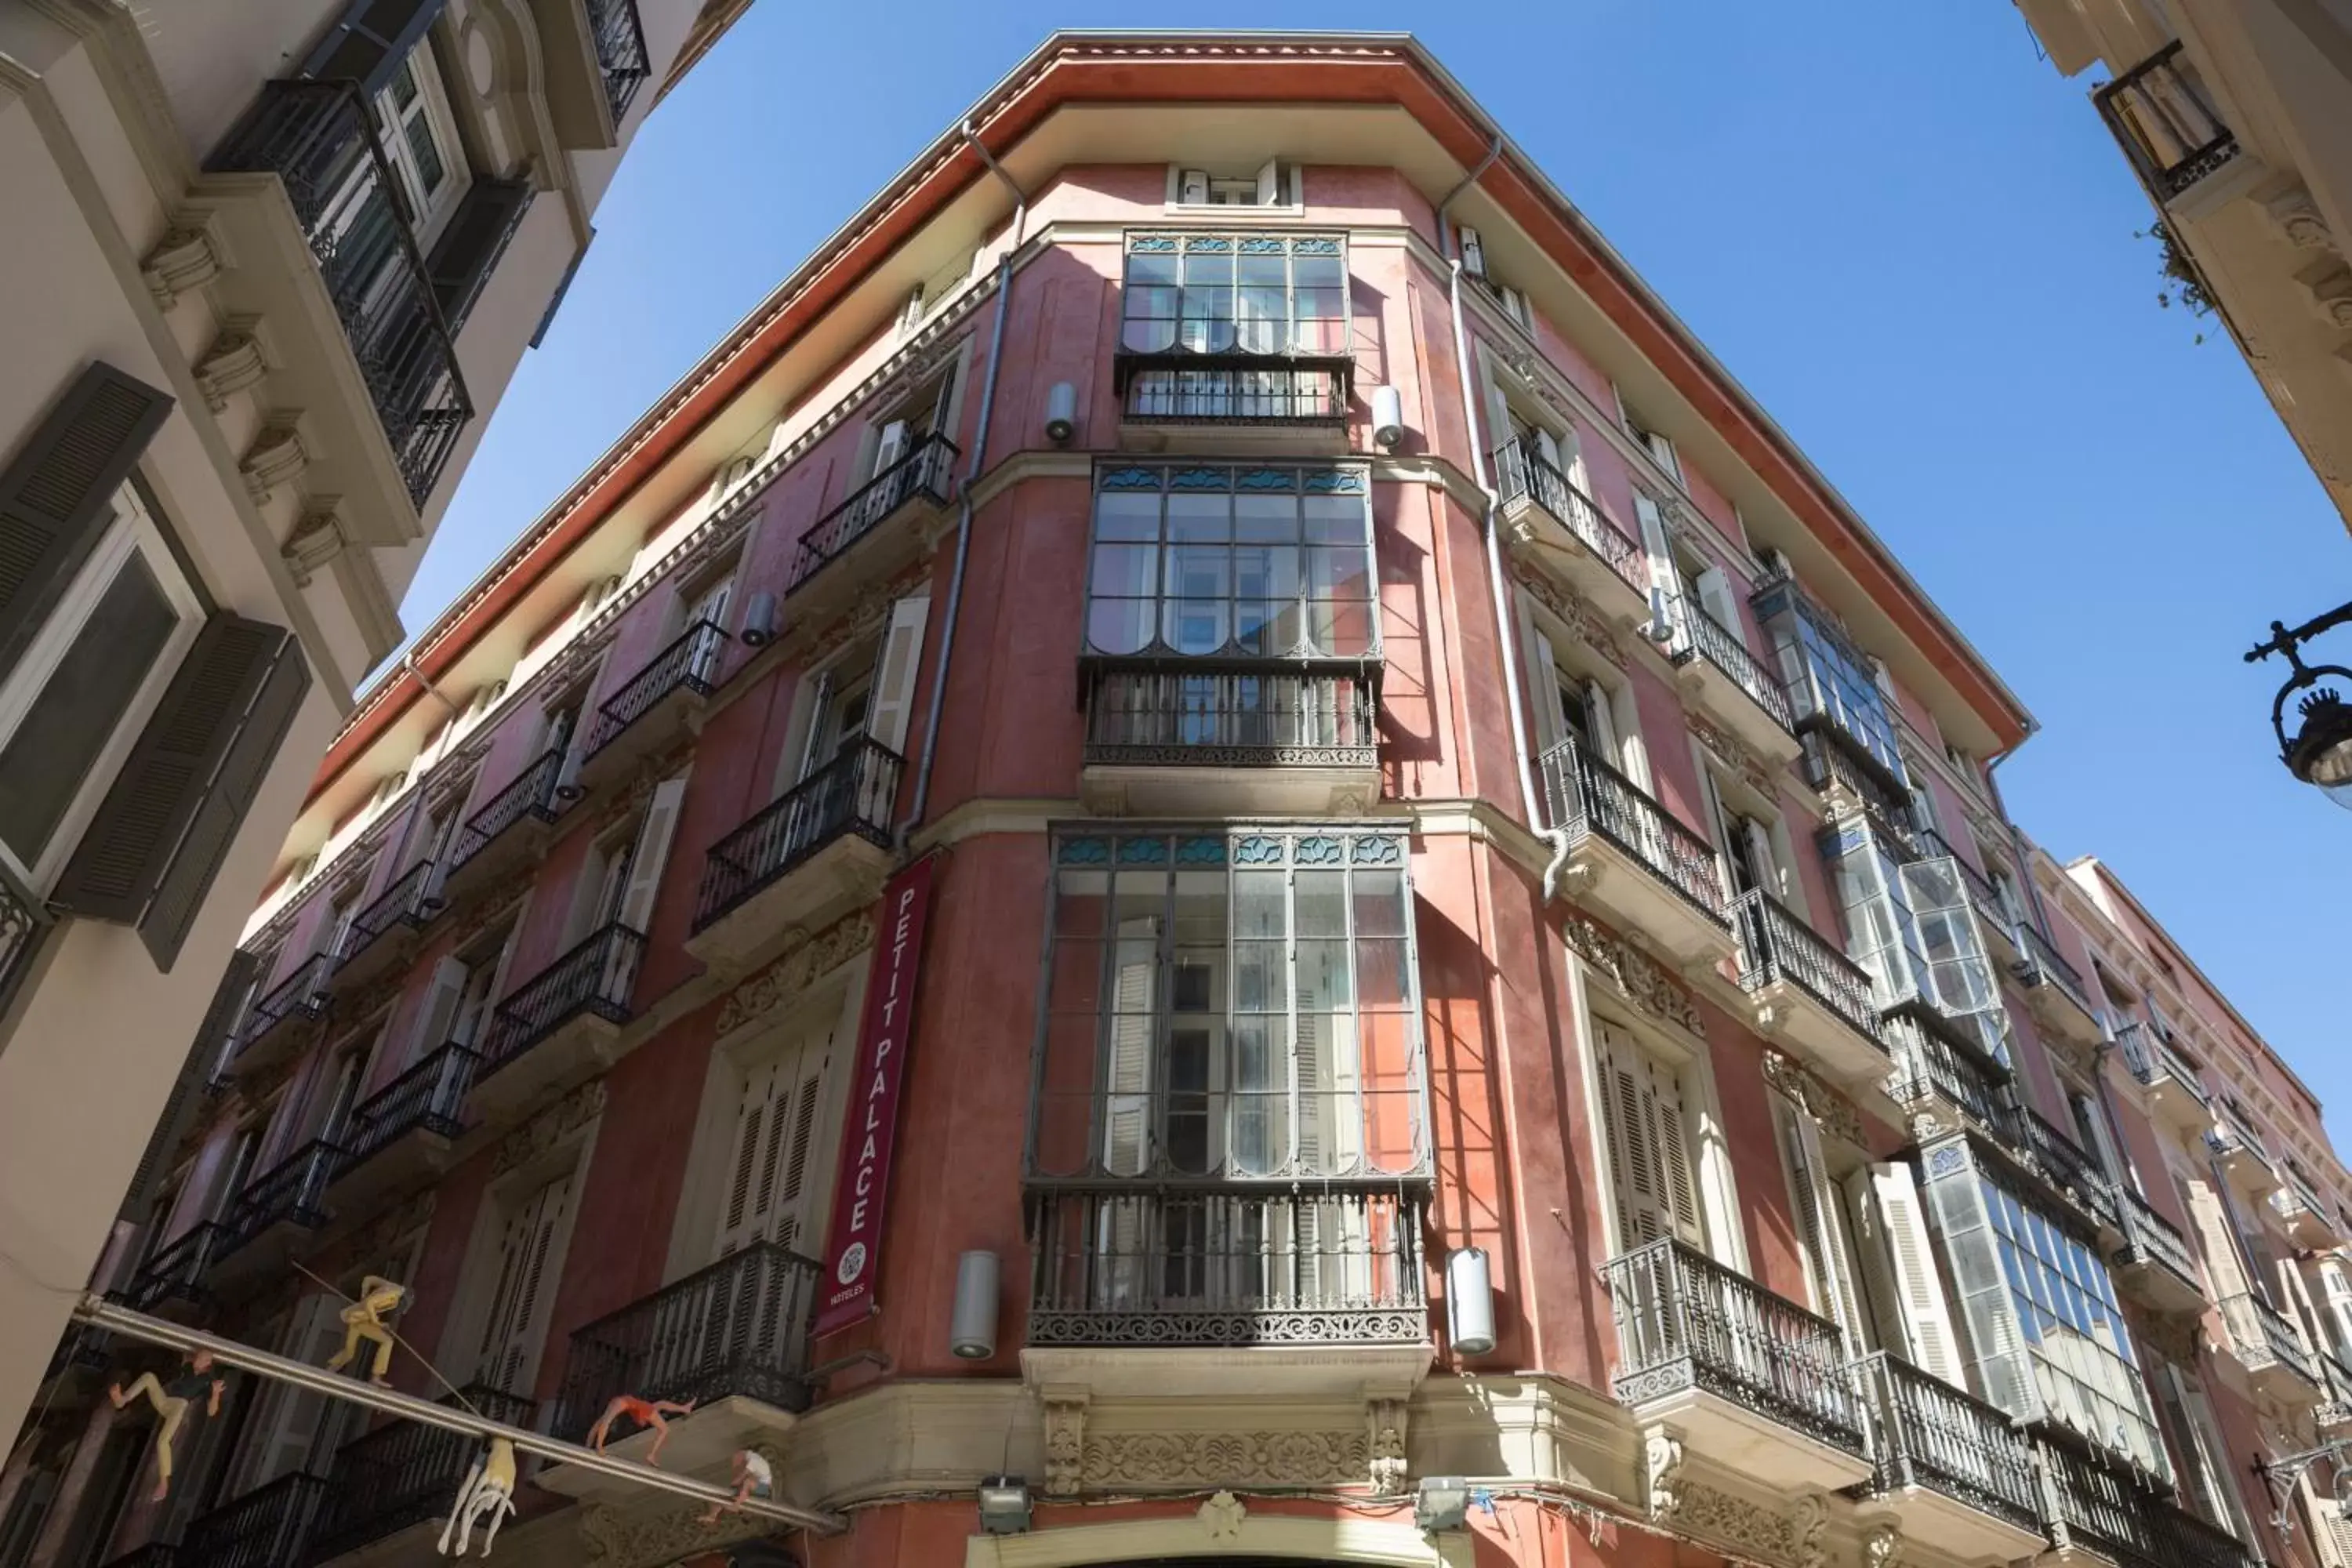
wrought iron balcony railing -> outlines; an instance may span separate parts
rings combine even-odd
[[[341,1141],[343,1152],[336,1173],[350,1173],[410,1132],[427,1131],[453,1140],[464,1132],[461,1107],[480,1059],[467,1047],[451,1042],[426,1055],[355,1108]]]
[[[628,1021],[634,987],[646,946],[645,935],[616,922],[595,931],[512,992],[496,1007],[480,1044],[477,1080],[488,1078],[506,1067],[575,1017],[590,1015],[617,1025]]]
[[[2125,1185],[2116,1189],[2120,1201],[2120,1215],[2126,1255],[2136,1255],[2162,1265],[2192,1288],[2202,1289],[2200,1274],[2185,1237],[2171,1222],[2150,1205],[2138,1193]]]
[[[2182,42],[2177,39],[2094,93],[2095,105],[2155,197],[2161,203],[2179,195],[2239,156],[2242,149],[2234,132],[2221,119],[2196,69],[2184,54]]]
[[[2029,1531],[2040,1528],[2041,1500],[2037,1474],[2029,1443],[2006,1414],[1883,1351],[1853,1363],[1872,1415],[1874,1489],[1881,1494],[1919,1485]]]
[[[1523,438],[1516,438],[1495,451],[1497,490],[1505,502],[1526,498],[1561,524],[1637,593],[1646,593],[1647,572],[1639,543],[1621,531],[1594,502]]]
[[[54,922],[46,901],[31,893],[5,866],[0,866],[0,1009],[5,1008]]]
[[[335,1453],[308,1560],[321,1563],[416,1525],[441,1521],[481,1445],[469,1435],[403,1420],[377,1427],[342,1445]],[[477,1383],[436,1400],[438,1404],[470,1409],[490,1420],[529,1428],[535,1408],[532,1402]]]
[[[1280,1187],[1032,1189],[1028,1220],[1034,1262],[1027,1336],[1032,1345],[1150,1345],[1171,1346],[1415,1344],[1430,1338],[1420,1241],[1425,1198],[1420,1188],[1391,1183],[1381,1190]]]
[[[1216,357],[1175,353],[1165,356],[1121,355],[1119,363],[1123,419],[1135,424],[1224,424],[1266,426],[1341,426],[1348,419],[1353,359],[1339,357],[1296,363],[1257,356]]]
[[[610,744],[668,695],[681,690],[707,698],[716,689],[720,660],[730,637],[717,623],[699,620],[667,646],[599,706],[597,721],[590,733],[585,752],[592,756]]]
[[[612,120],[616,128],[622,123],[638,91],[651,71],[641,20],[635,0],[586,0],[589,23]]]
[[[2116,1026],[2115,1039],[2136,1079],[2146,1086],[2168,1081],[2177,1084],[2200,1103],[2207,1103],[2209,1098],[2193,1067],[2147,1026],[2135,1021]]]
[[[438,897],[433,892],[435,866],[432,861],[421,861],[399,877],[386,890],[354,916],[333,957],[337,969],[346,964],[398,925],[421,926],[439,906]]]
[[[452,856],[452,868],[464,866],[509,829],[529,817],[551,824],[556,818],[556,788],[563,769],[565,752],[560,746],[544,752],[467,818]]]
[[[2265,1143],[2241,1112],[2225,1099],[2212,1103],[2217,1125],[2205,1136],[2209,1147],[2220,1153],[2249,1153],[2270,1164],[2273,1157]]]
[[[295,1568],[307,1562],[313,1533],[330,1490],[326,1479],[297,1471],[282,1477],[197,1517],[186,1529],[175,1561],[214,1568]]]
[[[1784,730],[1793,730],[1793,713],[1776,677],[1750,653],[1740,632],[1722,625],[1690,595],[1675,595],[1670,603],[1670,616],[1676,636],[1670,658],[1678,666],[1701,658],[1723,673],[1738,689]]]
[[[906,456],[880,472],[814,525],[801,539],[785,590],[788,596],[846,551],[868,531],[918,496],[945,506],[952,491],[952,469],[961,449],[944,436],[934,433],[919,439]]]
[[[2269,1303],[2248,1292],[2224,1296],[2219,1304],[2238,1358],[2251,1372],[2279,1365],[2316,1388],[2322,1383],[2318,1365],[2288,1320]]]
[[[822,1265],[774,1243],[761,1242],[737,1252],[577,1331],[572,1338],[553,1431],[566,1440],[580,1440],[615,1394],[629,1394],[646,1399],[704,1403],[732,1394],[797,1413],[808,1407],[813,1393],[807,1381],[809,1332]]]
[[[273,173],[281,177],[414,503],[421,505],[444,470],[473,411],[454,347],[404,209],[404,199],[374,132],[374,120],[357,82],[289,79],[265,83],[259,99],[215,149],[207,166],[216,172]]]
[[[904,765],[901,756],[868,737],[845,747],[789,791],[712,846],[707,857],[694,925],[697,931],[706,929],[793,870],[824,847],[845,835],[856,835],[886,848],[891,841],[891,816]]]
[[[1886,1047],[1869,975],[1780,901],[1758,889],[1741,895],[1732,903],[1740,945],[1740,984],[1752,992],[1785,980],[1811,997],[1883,1049]]]
[[[1612,1259],[1605,1267],[1620,1352],[1613,1385],[1616,1397],[1630,1407],[1690,1389],[1712,1394],[1857,1457],[1868,1453],[1864,1412],[1838,1327],[1677,1240],[1664,1237]]]
[[[2323,1350],[2316,1354],[2323,1379],[2324,1398],[2315,1416],[2321,1427],[2336,1427],[2352,1425],[2352,1369],[2332,1351]]]
[[[123,1300],[135,1310],[150,1311],[166,1300],[199,1301],[205,1297],[204,1280],[211,1263],[221,1248],[222,1227],[212,1221],[197,1222],[155,1249],[142,1263],[123,1292]]]
[[[1088,765],[1290,767],[1373,767],[1378,762],[1378,673],[1360,664],[1318,671],[1270,662],[1259,667],[1187,668],[1181,660],[1092,660],[1083,674],[1087,719],[1084,757]]]
[[[1617,771],[1591,755],[1572,737],[1547,750],[1538,760],[1549,826],[1566,834],[1571,846],[1594,835],[1625,854],[1694,908],[1720,925],[1729,922],[1714,848]]]
[[[332,956],[319,952],[303,961],[289,977],[253,1005],[240,1031],[238,1048],[240,1052],[285,1024],[314,1021],[324,1015],[330,1004],[326,985],[333,965]]]
[[[2032,922],[2020,921],[2014,929],[2026,955],[2014,967],[2014,972],[2026,986],[2050,985],[2074,1004],[2083,1014],[2096,1018],[2097,1012],[2084,989],[2080,974],[2056,950],[2049,941]]]
[[[323,1194],[341,1155],[340,1149],[321,1138],[310,1142],[249,1183],[237,1194],[225,1215],[216,1258],[225,1258],[248,1244],[271,1226],[283,1222],[316,1227],[330,1218],[323,1206]]]
[[[2044,1478],[2044,1523],[2062,1550],[2085,1551],[2122,1568],[2179,1568],[2168,1542],[2159,1499],[2127,1471],[2095,1460],[2068,1440],[2040,1433],[2032,1439],[2035,1457]]]
[[[1987,1057],[1923,1000],[1910,999],[1883,1012],[1881,1020],[1899,1070],[1887,1087],[1898,1103],[1909,1104],[1931,1096],[1940,1098],[1982,1129],[2013,1143],[2017,1141],[2007,1068]]]
[[[2121,1230],[2121,1215],[2113,1184],[2099,1164],[2070,1137],[2033,1110],[2025,1107],[2012,1122],[2022,1134],[2022,1148],[2045,1181],[2073,1198],[2076,1205],[2095,1221],[2113,1230]]]

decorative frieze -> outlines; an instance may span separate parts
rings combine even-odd
[[[1539,603],[1549,609],[1581,644],[1615,668],[1625,668],[1630,657],[1615,631],[1589,602],[1538,566],[1522,560],[1514,563],[1513,576]]]
[[[788,933],[786,952],[758,973],[746,980],[723,1000],[715,1028],[722,1037],[783,1005],[815,980],[871,946],[875,936],[871,909],[859,909],[813,935],[804,932]]]
[[[1694,994],[1667,970],[1601,922],[1577,908],[1563,909],[1559,922],[1566,943],[1592,968],[1612,982],[1636,1007],[1703,1038],[1704,1023]]]
[[[1766,1048],[1762,1056],[1762,1072],[1767,1083],[1811,1118],[1824,1133],[1858,1149],[1868,1149],[1861,1112],[1852,1100],[1810,1068],[1778,1049]]]
[[[1778,801],[1778,789],[1774,771],[1765,765],[1742,741],[1696,709],[1686,709],[1685,718],[1694,736],[1717,757],[1739,773],[1744,783],[1769,800]]]
[[[723,1511],[718,1520],[705,1523],[708,1510],[703,1505],[663,1506],[657,1511],[641,1514],[602,1502],[590,1501],[581,1509],[578,1530],[587,1563],[598,1568],[660,1568],[697,1552],[713,1551],[776,1533],[780,1524],[772,1519],[740,1511]],[[753,1444],[751,1448],[767,1460],[773,1473],[783,1473],[783,1451],[769,1444]]]
[[[1680,1505],[1674,1517],[1677,1531],[1702,1542],[1727,1549],[1734,1555],[1787,1564],[1797,1561],[1797,1532],[1788,1517],[1760,1503],[1707,1486],[1685,1482],[1680,1489]]]
[[[2325,217],[2307,188],[2298,183],[2291,185],[2262,203],[2266,216],[2283,237],[2298,248],[2325,249],[2332,247],[2334,239]]]
[[[493,1175],[500,1175],[527,1166],[560,1145],[565,1139],[599,1118],[605,1105],[606,1092],[604,1079],[600,1078],[579,1087],[502,1140],[493,1159]]]
[[[1087,1489],[1104,1490],[1234,1485],[1262,1487],[1360,1485],[1370,1472],[1370,1453],[1368,1435],[1360,1428],[1353,1431],[1295,1430],[1249,1432],[1207,1431],[1089,1432],[1085,1438],[1082,1482]]]

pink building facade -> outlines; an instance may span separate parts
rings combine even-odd
[[[749,1447],[824,1526],[782,1534],[561,1464],[530,1470],[499,1554],[547,1563],[1746,1563],[1989,1565],[2060,1552],[2129,1568],[2339,1567],[2326,1463],[2263,1474],[2352,1419],[2343,1174],[2309,1095],[2103,868],[2054,866],[2005,821],[1988,768],[2031,731],[2027,713],[1770,422],[1420,48],[1402,39],[1061,37],[1050,41],[714,351],[415,645],[331,751],[98,1283],[131,1305],[320,1361],[364,1275],[410,1285],[394,1384],[576,1439],[619,1394],[680,1400],[663,1464],[716,1479]],[[250,1379],[186,1439],[173,1499],[142,1503],[148,1429],[96,1394],[147,1352],[69,1340],[0,1487],[0,1564],[423,1563],[468,1457],[465,1443]]]

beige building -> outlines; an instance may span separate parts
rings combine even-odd
[[[2070,76],[2102,67],[2108,79],[2094,99],[2158,210],[2171,249],[2167,264],[2182,284],[2203,290],[2341,512],[2352,520],[2352,16],[2326,0],[2016,0],[2057,68]]]
[[[493,406],[590,240],[592,215],[643,116],[748,0],[207,0],[149,8],[97,0],[14,0],[0,8],[0,1430],[16,1428],[79,1284],[92,1275],[156,1121],[198,1098],[214,1063],[184,1061],[288,826],[362,679],[403,640],[396,608]]]

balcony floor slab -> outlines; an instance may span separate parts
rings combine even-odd
[[[1727,924],[1712,920],[1674,890],[1636,858],[1597,835],[1589,835],[1571,847],[1560,871],[1559,886],[1570,900],[1604,916],[1624,931],[1640,932],[1684,967],[1710,968],[1735,954],[1738,943]]]
[[[1125,1346],[1024,1347],[1021,1352],[1024,1379],[1033,1387],[1083,1391],[1095,1399],[1191,1397],[1289,1401],[1318,1398],[1353,1401],[1371,1397],[1403,1397],[1427,1375],[1434,1354],[1432,1344],[1222,1346],[1218,1347]]]
[[[420,1126],[399,1135],[363,1161],[336,1173],[324,1190],[331,1208],[367,1212],[390,1197],[429,1183],[446,1171],[454,1160],[455,1142],[443,1134]]]
[[[781,950],[790,931],[820,930],[836,917],[878,898],[894,860],[890,851],[860,833],[844,831],[801,863],[684,942],[686,952],[718,973],[736,973],[751,968]]]
[[[1381,798],[1381,773],[1377,763],[1361,766],[1287,766],[1240,767],[1088,763],[1080,773],[1080,795],[1090,812],[1103,816],[1359,816]]]
[[[470,1124],[510,1126],[567,1090],[604,1070],[618,1059],[622,1025],[593,1013],[582,1013],[562,1024],[495,1070],[485,1069],[466,1098],[466,1121]]]
[[[1916,1484],[1874,1496],[1864,1507],[1866,1511],[1885,1510],[1895,1515],[1906,1539],[1929,1543],[1945,1555],[1985,1568],[2031,1558],[2048,1546],[2047,1538],[2039,1531],[1982,1510],[1927,1486]]]
[[[688,1415],[668,1417],[669,1436],[660,1456],[659,1468],[727,1484],[734,1451],[761,1443],[781,1441],[801,1417],[763,1401],[730,1394],[698,1406]],[[554,1465],[541,1472],[537,1484],[549,1490],[576,1499],[611,1501],[643,1495],[641,1484],[575,1465]],[[604,1451],[613,1456],[644,1462],[657,1436],[650,1428],[640,1428],[608,1442]]]
[[[1861,1455],[1807,1435],[1768,1415],[1706,1390],[1687,1387],[1630,1406],[1633,1418],[1643,1427],[1660,1426],[1681,1437],[1688,1453],[1707,1459],[1711,1464],[1773,1489],[1791,1493],[1836,1490],[1865,1482],[1874,1474],[1872,1463]]]
[[[1889,1052],[1798,984],[1780,979],[1747,992],[1758,1032],[1786,1044],[1793,1054],[1843,1089],[1878,1091],[1895,1068]]]
[[[1802,744],[1795,734],[1766,710],[1727,673],[1704,656],[1692,656],[1675,668],[1675,682],[1697,706],[1733,732],[1775,772],[1794,763],[1802,753]]]

